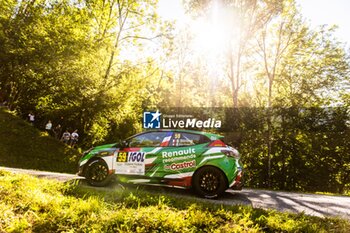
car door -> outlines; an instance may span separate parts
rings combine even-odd
[[[135,137],[129,138],[126,142],[127,147],[120,149],[116,157],[115,169],[118,179],[124,182],[141,183],[156,182],[155,178],[160,176],[156,175],[158,170],[159,162],[157,161],[158,155],[164,147],[168,145],[168,143],[172,136],[172,132],[156,131],[152,132],[148,132],[137,135]]]
[[[201,157],[203,153],[207,150],[206,146],[210,140],[202,135],[193,133],[183,132],[174,132],[172,137],[169,142],[167,147],[163,149],[161,153],[157,155],[160,161],[163,166],[159,166],[159,175],[161,175],[167,184],[171,185],[184,186],[190,186],[190,179],[197,167]]]

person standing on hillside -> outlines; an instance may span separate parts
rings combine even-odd
[[[62,129],[61,125],[59,123],[53,130],[53,132],[55,136],[55,138],[59,140],[61,135]]]
[[[7,105],[7,101],[3,101],[0,105],[0,107],[4,107],[9,108]]]
[[[58,120],[57,125],[58,123],[61,127],[61,131],[62,133],[62,129],[67,127],[66,126],[66,125],[64,121],[64,116],[61,116]]]
[[[46,125],[45,126],[45,130],[49,133],[47,134],[51,135],[52,125],[51,121],[50,119]]]
[[[77,132],[78,132],[77,128],[71,135],[71,139],[70,146],[73,147],[75,146],[78,141],[79,136]]]
[[[35,116],[31,111],[28,115],[29,121],[32,125],[34,125],[35,117]]]
[[[71,135],[67,129],[63,134],[61,140],[63,143],[68,144],[70,141],[70,137]]]

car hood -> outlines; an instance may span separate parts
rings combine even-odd
[[[103,150],[109,149],[115,147],[116,145],[116,143],[112,143],[114,144],[107,144],[99,146],[94,147],[91,151],[92,152],[97,152]]]

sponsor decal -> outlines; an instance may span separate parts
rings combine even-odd
[[[143,152],[119,152],[117,158],[117,162],[144,162],[145,160],[145,153]]]
[[[110,152],[106,151],[102,151],[104,152],[100,152],[99,155],[104,156],[106,156],[110,154]]]
[[[168,146],[169,143],[172,136],[172,132],[168,132],[167,135],[163,140],[160,146],[163,147]]]
[[[196,158],[196,155],[195,154],[191,154],[191,155],[179,157],[175,157],[166,159],[163,159],[163,163],[168,163],[177,161],[181,160],[185,160],[192,159]]]
[[[170,152],[164,151],[162,152],[162,156],[163,160],[165,158],[169,158],[185,155],[191,154],[195,154],[195,148],[188,148],[188,149],[176,151],[168,151]]]
[[[164,166],[165,169],[174,170],[174,171],[183,169],[192,168],[196,166],[196,161],[194,160],[190,161],[189,161],[178,163],[173,163],[169,165]]]
[[[147,129],[148,128],[160,128],[161,126],[160,120],[161,112],[160,114],[158,110],[155,112],[144,112],[143,119],[143,128]]]
[[[115,173],[118,174],[139,175],[144,175],[145,173],[145,153],[143,152],[119,152],[116,159],[116,169]]]

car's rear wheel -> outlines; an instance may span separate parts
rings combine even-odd
[[[224,193],[227,188],[227,181],[225,176],[222,171],[215,167],[209,166],[201,168],[194,174],[192,185],[196,193],[200,196],[207,198],[215,198],[219,196]]]
[[[90,162],[87,166],[85,174],[87,181],[90,185],[99,187],[108,185],[111,180],[111,175],[110,177],[109,172],[107,164],[102,160],[95,160]]]

